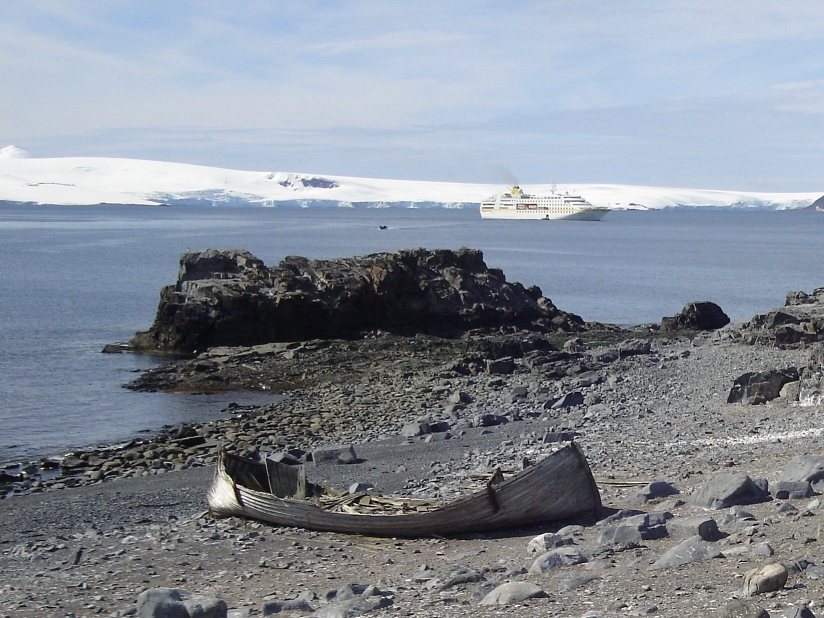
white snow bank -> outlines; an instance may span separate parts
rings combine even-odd
[[[14,145],[10,145],[0,149],[0,159],[19,159],[30,158],[31,154],[27,151]]]
[[[192,204],[325,206],[412,207],[459,207],[478,204],[487,197],[509,189],[503,185],[391,180],[278,172],[254,172],[166,162],[110,158],[28,158],[26,151],[13,146],[0,149],[0,201],[63,205],[118,204]],[[745,207],[783,209],[806,207],[819,197],[821,193],[765,193],[597,184],[570,185],[559,184],[556,190],[580,194],[593,204],[618,209],[656,209],[681,206]],[[538,195],[550,193],[552,184],[523,186],[524,191]]]

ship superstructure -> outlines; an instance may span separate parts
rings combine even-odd
[[[480,211],[482,218],[501,219],[576,220],[597,221],[602,219],[609,210],[608,208],[594,206],[579,195],[556,192],[554,184],[550,194],[546,196],[537,196],[524,193],[517,184],[508,192],[491,197],[481,203]]]

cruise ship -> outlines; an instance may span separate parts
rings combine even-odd
[[[482,218],[499,219],[575,220],[594,221],[601,220],[610,209],[603,207],[596,207],[578,195],[556,193],[554,184],[550,196],[537,196],[525,194],[517,184],[509,192],[490,197],[481,203],[480,212]]]

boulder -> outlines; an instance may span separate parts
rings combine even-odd
[[[573,391],[565,394],[553,404],[552,403],[551,409],[561,409],[580,405],[584,403],[584,397],[582,393],[578,391]]]
[[[527,550],[527,554],[543,554],[555,548],[567,545],[574,544],[571,538],[562,536],[558,534],[549,533],[545,533],[535,537],[528,543]]]
[[[562,547],[550,551],[542,555],[535,560],[529,571],[531,573],[543,573],[563,566],[581,564],[587,562],[587,558],[577,549],[570,547]]]
[[[789,574],[787,569],[784,565],[777,563],[773,563],[752,569],[745,573],[743,591],[748,596],[754,596],[759,594],[781,590],[787,582]]]
[[[651,346],[650,341],[641,339],[629,339],[620,343],[618,349],[619,355],[622,359],[630,356],[651,354]]]
[[[744,473],[721,473],[711,477],[704,482],[690,495],[689,503],[695,506],[707,509],[722,509],[737,505],[750,504],[766,500],[768,495],[766,480],[760,479],[754,480]]]
[[[781,370],[773,370],[755,373],[746,373],[735,379],[727,399],[727,403],[741,403],[745,405],[752,405],[761,404],[779,397],[782,389],[787,383],[799,381],[798,369],[792,368]]]
[[[431,428],[429,424],[430,423],[421,422],[417,423],[408,423],[403,426],[401,430],[400,435],[404,437],[417,437],[431,433]]]
[[[504,357],[498,359],[490,360],[486,360],[486,372],[489,374],[495,374],[504,375],[513,373],[515,366],[514,359],[511,357]]]
[[[713,614],[713,618],[770,618],[770,614],[766,610],[755,604],[736,599],[730,602],[722,608],[717,611]]]
[[[797,481],[793,482],[785,481],[770,484],[770,495],[775,499],[785,500],[790,499],[801,499],[809,497],[813,495],[813,490],[809,481]]]
[[[668,533],[666,525],[667,518],[672,514],[664,513],[652,513],[635,515],[619,520],[616,525],[607,527],[599,536],[599,543],[603,545],[613,544],[618,545],[645,540],[650,540],[667,537]]]
[[[173,588],[152,588],[142,591],[137,599],[136,614],[138,618],[226,618],[228,609],[224,601],[215,597],[199,595],[195,595],[185,590]]]
[[[664,481],[654,481],[639,489],[629,494],[626,500],[627,504],[634,505],[641,505],[652,500],[672,495],[679,494],[679,490],[670,484]]]
[[[694,536],[684,541],[671,549],[664,554],[650,566],[648,570],[657,570],[696,562],[707,559],[724,558],[724,554],[699,536]]]
[[[583,329],[584,321],[578,316],[560,311],[535,288],[508,281],[500,270],[488,268],[479,250],[464,248],[457,251],[416,249],[329,260],[312,260],[302,257],[288,256],[275,267],[267,267],[249,251],[212,249],[182,255],[177,283],[162,290],[155,322],[148,331],[137,333],[130,343],[133,350],[189,354],[219,346],[251,346],[277,342],[340,338],[351,339],[378,330],[404,335],[423,333],[452,336],[471,329],[513,326],[539,332],[573,332]]]
[[[486,595],[480,603],[482,605],[502,605],[521,602],[527,599],[547,596],[546,592],[539,586],[530,582],[510,582],[498,586]]]
[[[695,330],[707,331],[721,328],[730,323],[730,319],[717,304],[706,301],[700,301],[687,304],[678,315],[663,318],[660,327],[662,331]]]
[[[312,459],[316,467],[326,465],[331,465],[350,464],[357,463],[358,459],[353,446],[351,445],[345,445],[343,446],[332,446],[315,449],[312,453]]]
[[[788,463],[781,477],[781,482],[795,483],[800,482],[816,483],[824,479],[824,457],[820,457],[808,455],[802,455],[794,458]]]
[[[669,535],[676,539],[686,539],[697,535],[706,541],[712,542],[720,539],[721,535],[716,522],[713,518],[709,517],[695,516],[697,517],[676,518],[669,520],[666,525]]]

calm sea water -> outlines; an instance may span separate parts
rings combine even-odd
[[[324,258],[414,247],[441,248],[477,247],[483,250],[488,266],[502,268],[509,279],[537,285],[561,308],[582,315],[585,319],[627,324],[657,321],[680,310],[689,301],[707,299],[719,303],[733,319],[744,319],[783,303],[786,291],[824,286],[824,217],[820,213],[675,210],[652,212],[612,212],[600,223],[481,221],[476,210],[395,210],[105,207],[5,207],[0,213],[0,460],[63,452],[70,447],[119,440],[169,424],[218,418],[228,402],[266,401],[266,394],[206,396],[135,393],[121,388],[140,370],[158,362],[149,357],[100,354],[103,344],[130,339],[135,331],[147,329],[155,315],[160,287],[175,281],[180,252],[208,248],[246,248],[271,265],[288,254]]]

